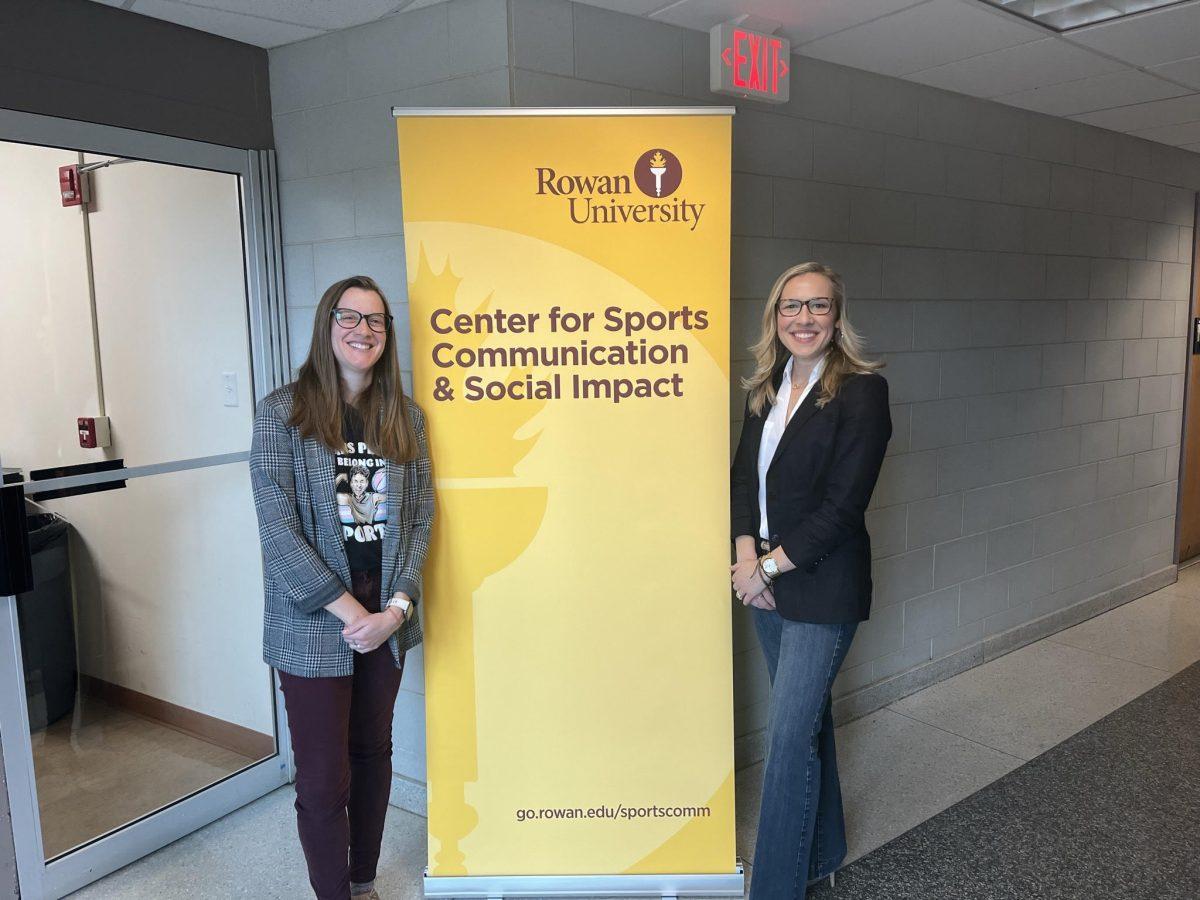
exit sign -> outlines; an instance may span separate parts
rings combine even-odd
[[[787,102],[789,98],[790,41],[774,35],[760,33],[732,23],[724,23],[710,29],[710,87],[713,92],[777,103]]]

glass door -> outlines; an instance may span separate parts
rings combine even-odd
[[[141,156],[0,140],[0,277],[8,287],[0,332],[0,596],[0,727],[22,892],[31,897],[59,897],[271,791],[289,779],[287,738],[272,672],[261,660],[261,561],[246,461],[254,404],[281,376],[278,333],[268,301],[270,260],[263,231],[262,175],[249,153],[101,129],[102,145],[143,151]],[[63,169],[86,194],[82,206],[61,203]]]

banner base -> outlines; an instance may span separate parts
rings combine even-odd
[[[658,898],[699,897],[744,897],[744,870],[740,860],[735,872],[726,874],[659,875],[523,876],[489,876],[431,877],[426,873],[423,879],[424,896],[428,898],[482,898],[486,900],[500,900],[506,898],[613,897],[653,897]]]

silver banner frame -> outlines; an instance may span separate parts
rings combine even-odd
[[[745,897],[744,863],[739,859],[732,873],[696,874],[599,875],[430,876],[426,870],[423,879],[424,896],[430,898],[485,898],[492,900],[503,898],[543,898],[646,897],[674,898],[681,897]],[[729,106],[669,107],[516,107],[428,108],[392,107],[393,118],[420,117],[452,117],[693,116],[735,116],[736,108]]]

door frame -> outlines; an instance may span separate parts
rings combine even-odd
[[[291,781],[294,775],[289,734],[279,682],[272,671],[276,754],[175,802],[51,862],[45,861],[26,707],[15,598],[0,596],[0,735],[20,890],[28,898],[58,898],[142,857]],[[238,176],[253,396],[256,402],[290,379],[286,318],[282,284],[282,259],[274,151],[241,149],[115,127],[0,109],[0,141],[31,144],[224,172]],[[177,462],[168,467],[196,468],[222,464],[217,458]],[[73,478],[78,481],[109,481],[129,469]]]
[[[1188,449],[1200,440],[1200,421],[1195,421],[1199,416],[1189,416],[1190,406],[1197,399],[1193,396],[1192,383],[1200,357],[1192,352],[1193,344],[1197,339],[1195,324],[1200,315],[1200,192],[1193,192],[1192,254],[1187,261],[1190,266],[1189,289],[1187,304],[1184,386],[1179,458],[1177,474],[1177,497],[1174,544],[1171,561],[1177,566],[1197,556],[1195,552],[1183,560],[1185,515],[1196,515],[1195,481],[1200,475],[1189,471]],[[1193,489],[1191,498],[1184,492],[1189,488]]]

